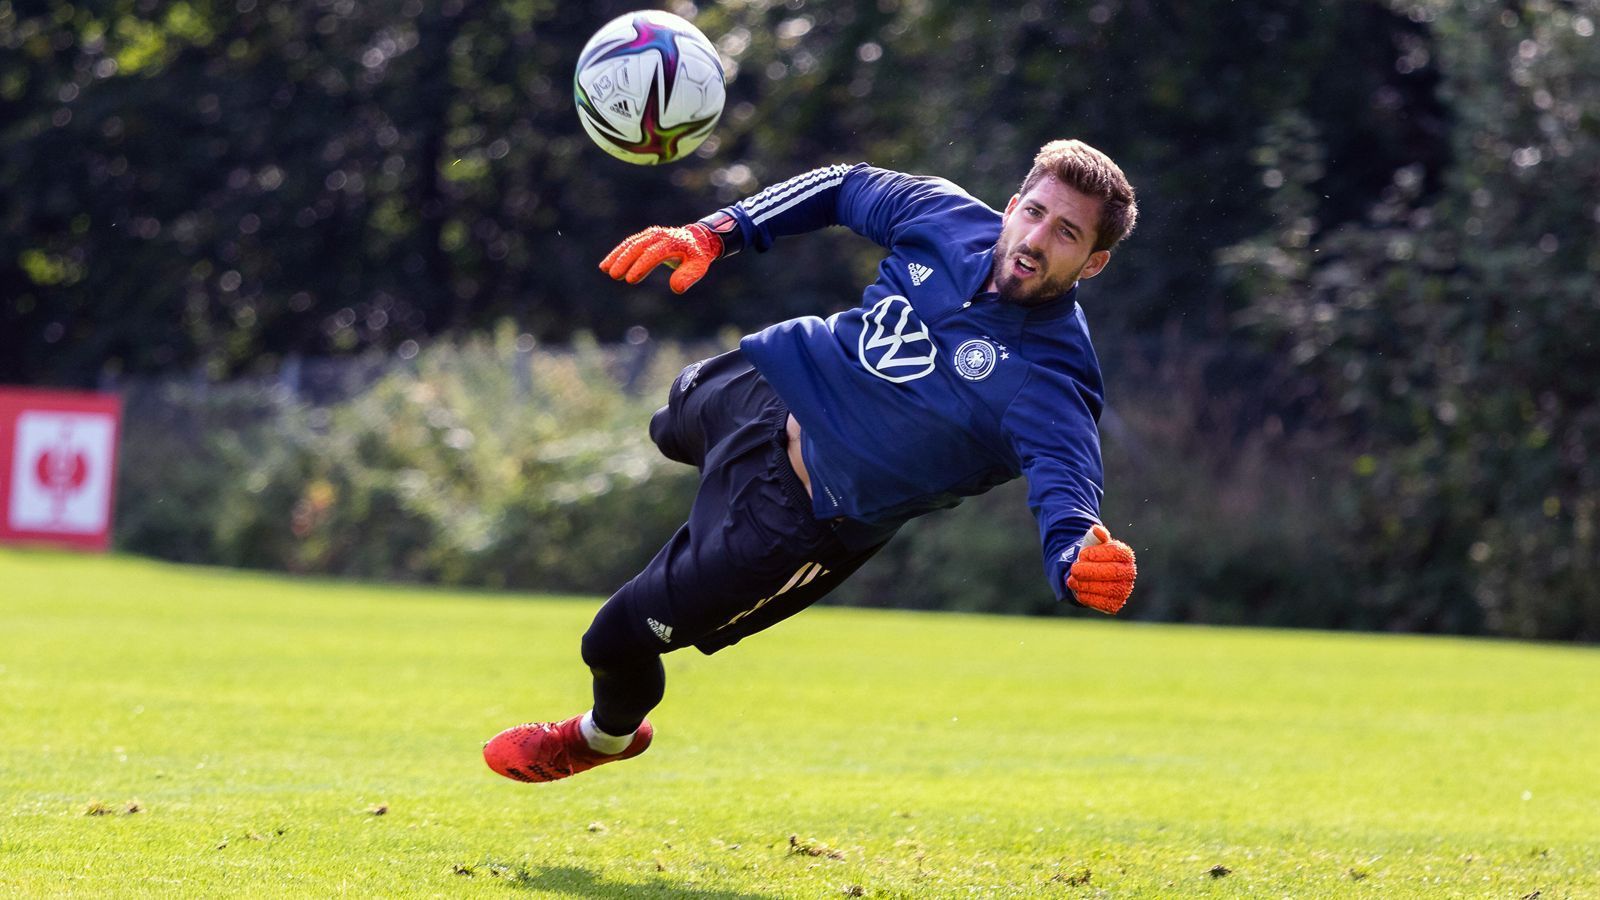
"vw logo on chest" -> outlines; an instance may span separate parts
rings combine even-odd
[[[858,356],[863,367],[876,376],[895,383],[902,383],[924,377],[935,369],[937,350],[927,328],[916,315],[909,301],[904,296],[894,295],[883,298],[864,316],[858,346]]]

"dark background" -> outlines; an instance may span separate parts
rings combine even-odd
[[[480,340],[491,355],[595,341],[638,353],[731,336],[789,316],[851,305],[878,260],[876,248],[842,231],[790,240],[773,253],[725,262],[683,299],[659,278],[629,289],[601,277],[594,265],[619,238],[649,224],[679,224],[812,166],[855,161],[948,176],[997,207],[1011,194],[1040,143],[1078,136],[1116,157],[1139,190],[1141,225],[1083,297],[1109,378],[1107,521],[1140,550],[1144,576],[1131,614],[1165,619],[1599,638],[1600,400],[1600,85],[1599,2],[1164,2],[1026,3],[999,9],[948,0],[680,4],[731,64],[728,107],[713,139],[691,159],[664,168],[626,166],[597,150],[578,127],[571,99],[571,66],[589,34],[629,5],[535,0],[150,2],[0,3],[0,383],[122,388],[130,399],[129,455],[187,453],[215,479],[198,496],[239,477],[217,448],[264,420],[320,405],[298,381],[306,360],[378,367],[503,329],[523,345]],[[506,535],[504,557],[430,566],[423,550],[369,547],[367,564],[296,550],[290,514],[332,476],[326,415],[310,422],[303,454],[269,475],[285,509],[257,490],[258,521],[226,543],[217,514],[198,499],[160,529],[147,511],[182,491],[140,472],[124,478],[122,548],[177,558],[454,582],[606,589],[611,570],[557,577],[553,563],[508,580],[518,540]],[[1038,612],[1048,607],[1021,495],[1006,492],[915,527],[844,595],[851,602]],[[229,392],[227,386],[283,384],[290,369],[292,403]],[[140,441],[141,422],[166,421],[179,446]],[[444,519],[415,542],[424,548],[451,529]],[[649,528],[628,540],[649,549],[660,536]],[[355,376],[346,403],[373,380]],[[668,508],[682,489],[657,487]]]

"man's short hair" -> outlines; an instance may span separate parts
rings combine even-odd
[[[1102,207],[1096,227],[1095,251],[1111,249],[1133,230],[1137,217],[1137,208],[1134,191],[1123,172],[1106,154],[1079,140],[1052,140],[1039,150],[1019,190],[1019,195],[1024,195],[1045,176],[1053,176],[1063,184],[1102,201]]]

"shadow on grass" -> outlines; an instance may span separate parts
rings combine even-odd
[[[574,866],[520,867],[498,875],[511,887],[528,890],[537,890],[596,900],[612,900],[619,897],[681,897],[699,900],[779,900],[776,895],[691,887],[667,879],[645,884],[607,880],[586,869]]]

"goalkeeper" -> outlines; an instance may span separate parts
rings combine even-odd
[[[702,481],[687,520],[645,569],[604,603],[582,641],[582,657],[593,674],[593,708],[563,721],[522,724],[498,734],[483,750],[491,769],[521,781],[550,781],[644,752],[654,734],[646,716],[664,697],[663,653],[690,646],[711,654],[800,611],[831,591],[885,545],[905,521],[1023,476],[1038,524],[1046,577],[1056,595],[1114,615],[1132,592],[1136,571],[1132,550],[1110,537],[1099,516],[1103,477],[1097,425],[1103,402],[1102,376],[1078,299],[1078,283],[1101,272],[1136,220],[1135,192],[1110,158],[1080,141],[1054,141],[1041,148],[1017,193],[999,213],[948,181],[857,165],[824,167],[791,179],[683,228],[650,228],[625,240],[600,263],[606,274],[633,284],[663,262],[675,267],[669,286],[681,294],[702,277],[712,262],[747,248],[765,252],[780,237],[843,224],[889,251],[858,307],[831,316],[794,318],[744,338],[737,349],[684,368],[648,429],[663,455],[698,468]]]

